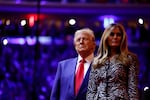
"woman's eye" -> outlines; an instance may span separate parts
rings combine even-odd
[[[110,36],[114,36],[114,33],[112,32],[111,31]]]
[[[117,36],[121,36],[121,33],[117,33]]]
[[[121,36],[121,33],[118,32],[118,33],[111,32],[110,35],[111,36],[116,36],[114,35],[118,36]]]

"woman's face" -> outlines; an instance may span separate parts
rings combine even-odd
[[[121,42],[122,37],[122,33],[120,31],[118,27],[115,27],[110,34],[107,39],[108,46],[112,48],[113,47],[119,47]]]

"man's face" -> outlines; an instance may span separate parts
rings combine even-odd
[[[74,39],[74,43],[76,51],[81,55],[86,55],[87,56],[91,54],[93,52],[94,52],[95,45],[95,41],[92,40],[92,36],[89,34],[85,32],[83,33],[79,33],[75,35]]]

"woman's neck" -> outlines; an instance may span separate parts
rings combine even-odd
[[[111,48],[109,52],[109,56],[110,58],[119,53],[119,50],[116,48]]]

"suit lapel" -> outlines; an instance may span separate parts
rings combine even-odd
[[[87,88],[89,77],[90,72],[91,68],[90,66],[87,72],[85,77],[81,86],[81,89],[79,90],[82,90],[86,88]]]
[[[88,84],[89,76],[91,68],[91,66],[90,66],[87,72],[82,84],[78,94],[76,98],[81,96],[85,95],[86,91],[87,93],[87,88]]]

